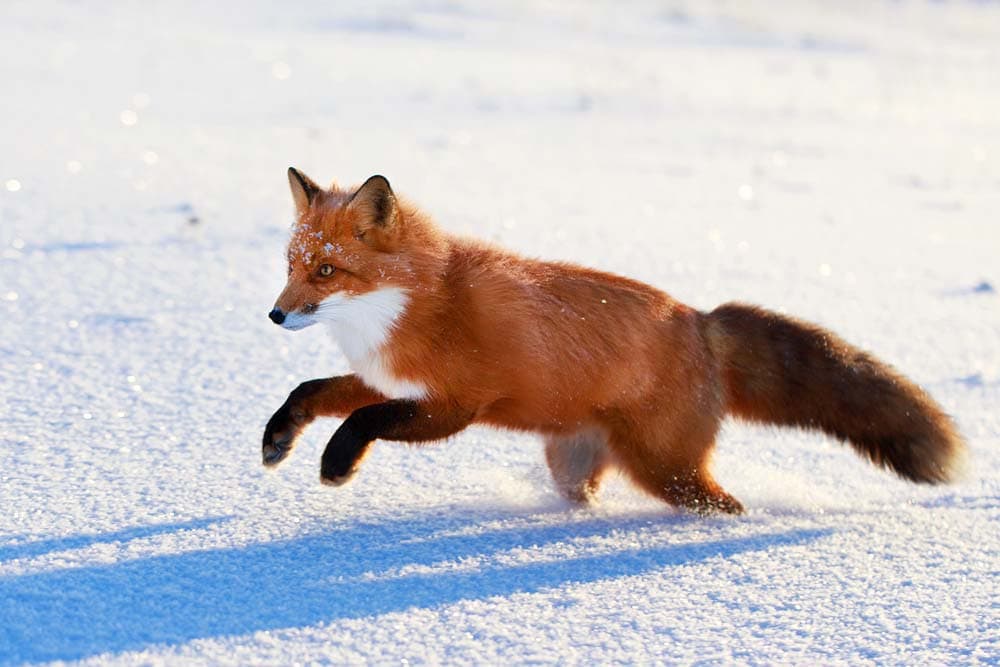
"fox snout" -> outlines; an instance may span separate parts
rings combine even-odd
[[[277,305],[275,305],[268,315],[269,319],[276,324],[286,329],[295,331],[306,327],[318,322],[314,316],[318,309],[318,305],[311,303],[307,303],[296,309],[287,310]]]

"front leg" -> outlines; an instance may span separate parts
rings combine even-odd
[[[315,418],[328,416],[345,417],[358,408],[386,400],[385,396],[367,386],[355,374],[330,378],[312,380],[301,384],[291,392],[285,402],[268,421],[263,437],[262,458],[265,466],[275,466],[289,455],[298,436]]]
[[[374,439],[410,442],[425,442],[443,439],[464,429],[473,421],[474,412],[454,405],[406,400],[391,400],[357,409],[346,419],[330,440],[323,454],[321,468],[321,483],[337,486],[347,482],[357,471],[361,461]]]

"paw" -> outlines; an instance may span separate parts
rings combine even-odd
[[[341,474],[340,473],[321,471],[320,478],[320,482],[324,485],[337,487],[348,483],[357,473],[360,468],[356,466]]]
[[[342,486],[352,479],[358,471],[362,461],[366,456],[370,443],[370,438],[359,434],[352,426],[349,417],[333,435],[324,452],[321,461],[320,480],[322,484],[330,486]]]
[[[690,499],[686,504],[687,509],[698,515],[705,516],[720,514],[742,515],[746,512],[742,504],[732,496],[723,492],[718,494],[695,499]]]
[[[349,456],[335,456],[325,455],[321,463],[320,480],[322,484],[330,486],[342,486],[352,479],[357,473],[360,467],[361,457]]]
[[[274,467],[288,457],[294,447],[295,441],[303,428],[302,419],[296,419],[288,409],[283,406],[270,419],[265,429],[262,445],[262,464],[268,467]]]
[[[587,486],[583,486],[577,488],[567,489],[559,488],[560,493],[565,500],[575,505],[582,506],[587,506],[596,505],[598,501],[597,494],[597,490]]]
[[[264,466],[269,467],[277,466],[281,462],[289,455],[292,449],[292,439],[289,437],[282,436],[277,439],[270,442],[265,441],[262,447],[262,462]]]

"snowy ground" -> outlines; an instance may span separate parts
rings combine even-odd
[[[1000,5],[993,3],[607,3],[496,4],[412,0],[375,12],[366,4],[304,2],[204,7],[211,3],[5,3],[0,25],[0,646],[0,664],[62,660],[112,664],[613,662],[997,664],[1000,654]],[[283,282],[283,248],[292,211],[284,171],[291,164],[322,180],[357,182],[378,171],[454,231],[490,238],[538,256],[575,260],[645,280],[700,308],[738,297],[815,319],[883,357],[924,385],[957,418],[972,454],[965,480],[942,489],[906,485],[822,437],[728,425],[717,454],[718,478],[751,509],[747,517],[705,519],[674,512],[613,480],[597,509],[573,509],[557,498],[532,437],[474,429],[431,449],[379,444],[352,485],[334,490],[318,484],[319,453],[336,423],[316,423],[285,466],[272,474],[260,468],[259,437],[265,421],[298,381],[344,371],[346,362],[319,330],[290,335],[265,318]]]

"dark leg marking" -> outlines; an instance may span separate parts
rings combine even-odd
[[[264,431],[262,446],[262,459],[265,466],[275,466],[289,455],[298,436],[315,418],[329,416],[346,416],[359,407],[385,400],[384,396],[365,385],[354,375],[305,381],[291,392],[284,403],[269,420]]]
[[[443,439],[462,430],[473,421],[473,413],[455,406],[432,404],[409,400],[392,400],[356,409],[344,422],[331,438],[323,454],[321,465],[321,480],[324,484],[341,485],[350,479],[357,471],[362,459],[375,439],[409,442],[425,442]]]

